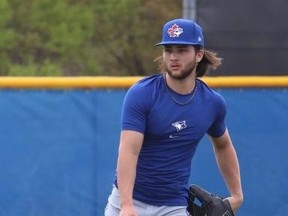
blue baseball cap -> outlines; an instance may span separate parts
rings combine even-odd
[[[163,27],[162,41],[159,43],[155,44],[155,46],[164,45],[180,44],[187,45],[199,45],[204,48],[204,39],[202,31],[202,28],[195,22],[191,20],[185,19],[173,19],[175,20],[168,21]]]

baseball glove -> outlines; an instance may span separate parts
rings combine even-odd
[[[191,185],[189,188],[189,197],[187,209],[187,214],[188,212],[190,216],[235,216],[235,215],[228,200],[225,200],[221,197],[217,195],[209,193],[209,192],[197,185]]]

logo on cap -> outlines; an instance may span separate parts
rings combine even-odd
[[[167,32],[169,35],[169,36],[174,38],[175,37],[179,37],[181,33],[182,35],[183,31],[183,28],[181,28],[176,24],[173,25],[173,26],[169,28]]]

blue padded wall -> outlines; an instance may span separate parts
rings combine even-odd
[[[59,90],[29,90],[1,89],[0,94],[0,183],[1,187],[0,200],[0,215],[11,216],[77,216],[81,215],[90,216],[101,216],[111,189],[115,170],[119,136],[121,108],[126,89],[101,89]],[[286,196],[288,190],[286,186],[288,179],[288,144],[287,140],[288,124],[288,90],[284,88],[274,89],[217,89],[226,99],[228,108],[227,123],[240,160],[245,201],[238,215],[243,216],[268,215],[279,216],[285,215],[285,211],[288,207]],[[211,145],[206,136],[201,143],[193,160],[192,165],[191,183],[197,183],[216,193],[227,195],[225,185],[217,169]]]

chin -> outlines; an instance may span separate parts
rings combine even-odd
[[[171,70],[167,73],[171,76],[174,77],[174,76],[179,77],[180,76],[181,78],[182,74],[182,71],[180,70]]]
[[[174,79],[181,80],[183,80],[190,76],[192,72],[184,71],[175,71],[169,70],[171,71],[168,71],[169,76]]]
[[[187,77],[180,73],[173,73],[169,75],[171,76],[169,77],[172,77],[174,79],[181,80],[186,78]]]

